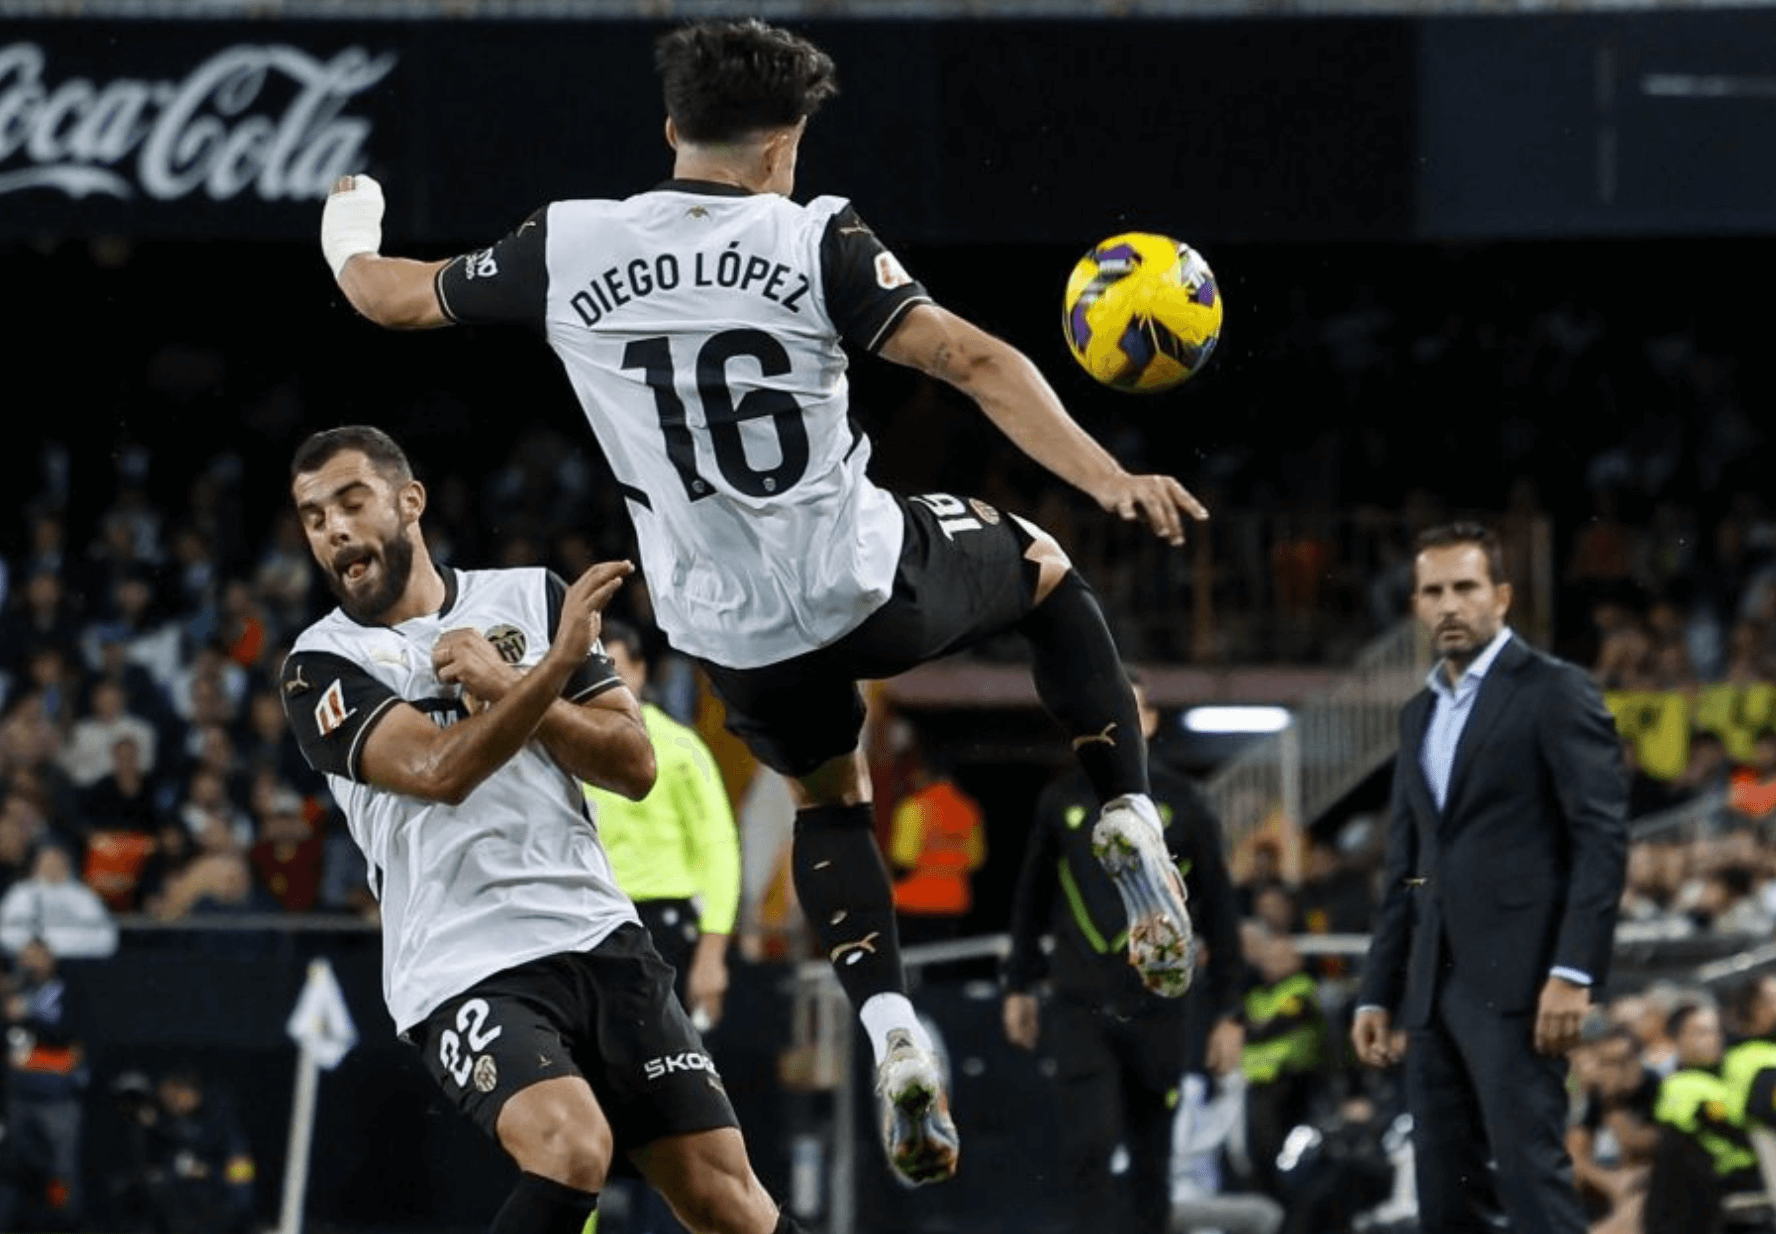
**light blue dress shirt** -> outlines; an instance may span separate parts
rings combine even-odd
[[[1439,660],[1430,672],[1426,684],[1436,698],[1420,752],[1420,765],[1439,811],[1446,807],[1448,791],[1457,747],[1486,675],[1513,634],[1508,626],[1502,628],[1480,652],[1452,686],[1445,670],[1445,661]]]

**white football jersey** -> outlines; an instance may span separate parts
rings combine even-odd
[[[440,272],[436,288],[445,311],[456,322],[518,322],[540,330],[556,352],[630,505],[658,622],[680,650],[730,667],[749,668],[777,662],[828,644],[854,628],[889,597],[903,539],[902,515],[890,496],[865,477],[870,443],[849,418],[844,339],[871,350],[881,346],[910,307],[929,298],[842,198],[822,197],[808,204],[708,182],[673,181],[627,199],[559,202],[546,206],[494,247],[457,258]]]
[[[379,720],[397,705],[413,706],[442,727],[467,717],[458,687],[440,682],[432,668],[432,647],[446,631],[468,627],[482,631],[509,662],[525,668],[539,662],[557,627],[565,584],[543,569],[459,571],[440,565],[448,592],[440,612],[391,626],[361,624],[337,609],[301,633],[282,669],[282,695],[287,714],[307,762],[324,774],[369,865],[369,883],[382,908],[384,994],[392,1019],[403,1034],[448,998],[497,972],[543,956],[592,948],[622,923],[638,920],[631,902],[617,887],[578,782],[560,768],[539,742],[530,742],[455,807],[407,796],[364,783],[359,767],[364,742]],[[565,696],[579,702],[622,683],[600,652],[570,682]]]

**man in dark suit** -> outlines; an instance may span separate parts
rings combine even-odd
[[[1421,535],[1415,565],[1414,605],[1440,656],[1426,687],[1404,708],[1393,787],[1384,895],[1364,970],[1351,1037],[1358,1057],[1373,1067],[1399,1062],[1391,1029],[1406,1029],[1405,1074],[1412,1114],[1421,1226],[1429,1234],[1491,1230],[1501,1212],[1518,1234],[1581,1234],[1586,1225],[1563,1140],[1568,1105],[1564,1058],[1608,966],[1626,855],[1626,791],[1614,722],[1584,671],[1525,646],[1504,623],[1511,599],[1494,533],[1475,524],[1454,524]]]

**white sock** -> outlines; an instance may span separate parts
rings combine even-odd
[[[932,1043],[909,999],[904,995],[896,993],[880,993],[869,998],[859,1010],[858,1015],[869,1038],[875,1062],[879,1065],[887,1052],[889,1032],[903,1030],[909,1033],[917,1047],[931,1051]]]

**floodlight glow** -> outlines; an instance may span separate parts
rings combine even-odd
[[[1236,705],[1208,705],[1194,707],[1185,711],[1182,718],[1184,727],[1191,732],[1210,734],[1265,734],[1278,732],[1288,727],[1291,721],[1290,714],[1286,708],[1274,706]]]

